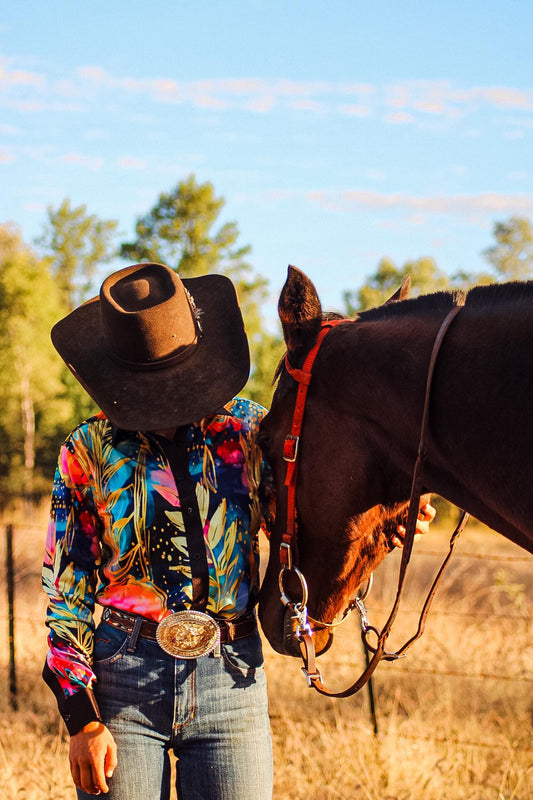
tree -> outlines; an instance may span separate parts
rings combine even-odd
[[[238,245],[239,230],[236,222],[227,222],[214,229],[225,203],[224,198],[216,196],[211,182],[198,183],[192,174],[184,180],[179,182],[173,191],[161,194],[155,206],[146,214],[138,219],[135,228],[137,237],[133,242],[123,243],[120,248],[120,255],[131,263],[147,261],[163,263],[177,271],[182,278],[192,277],[215,272],[228,276],[235,284],[244,318],[252,356],[252,375],[246,391],[253,399],[270,397],[268,387],[262,375],[268,346],[263,338],[261,306],[267,294],[267,280],[254,272],[246,259],[252,247]]]
[[[116,254],[115,238],[118,225],[117,220],[102,220],[93,214],[88,214],[86,204],[73,208],[67,197],[56,211],[50,206],[47,211],[48,219],[43,232],[37,243],[50,259],[52,275],[56,278],[59,287],[65,298],[68,310],[72,309],[87,299],[93,288],[93,280],[99,267],[113,258]]]
[[[244,258],[250,253],[250,246],[235,247],[239,232],[235,222],[224,223],[215,233],[212,229],[225,203],[223,197],[216,197],[213,185],[208,182],[201,184],[197,183],[194,174],[177,184],[173,192],[161,193],[155,206],[145,215],[137,220],[135,228],[137,236],[134,242],[121,244],[120,255],[132,262],[153,261],[166,264],[174,269],[184,278],[215,272],[227,273],[244,265]]]
[[[422,257],[416,260],[409,261],[401,268],[397,267],[390,258],[383,258],[379,263],[376,271],[358,291],[347,290],[343,295],[347,315],[352,316],[358,312],[380,305],[388,299],[398,288],[407,274],[411,277],[411,296],[447,289],[450,285],[450,278],[438,268],[433,258],[429,257]]]
[[[502,280],[524,280],[530,278],[533,272],[533,227],[531,221],[524,217],[515,216],[504,222],[495,223],[493,232],[497,243],[484,251],[484,255]]]
[[[277,336],[268,332],[263,332],[261,336],[256,338],[252,352],[252,371],[248,382],[243,392],[246,396],[269,409],[273,392],[273,383],[276,370],[285,350],[285,346],[282,336]]]
[[[3,499],[9,495],[31,495],[36,491],[48,489],[51,478],[50,464],[47,474],[42,469],[40,453],[49,453],[52,445],[56,453],[61,422],[67,420],[71,412],[70,405],[63,395],[62,365],[50,341],[50,328],[64,310],[58,290],[49,270],[48,262],[39,258],[23,241],[18,230],[11,226],[0,226],[0,367],[2,378],[0,385],[0,471]]]

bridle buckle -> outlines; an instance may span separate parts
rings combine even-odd
[[[280,545],[280,562],[282,571],[286,569],[290,571],[293,567],[292,562],[292,552],[291,545],[283,541]]]
[[[297,458],[299,443],[299,436],[288,434],[285,439],[283,447],[283,457],[286,462],[290,463],[294,463]]]

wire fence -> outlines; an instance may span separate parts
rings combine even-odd
[[[522,675],[508,675],[500,673],[480,672],[472,672],[460,670],[448,669],[415,668],[401,666],[398,671],[403,673],[417,675],[430,675],[435,676],[440,675],[448,677],[457,677],[466,679],[491,680],[504,681],[514,683],[533,683],[533,677]]]
[[[446,745],[453,745],[457,747],[468,747],[495,751],[504,749],[509,750],[509,744],[487,742],[483,741],[471,741],[449,736],[423,736],[401,732],[397,734],[399,739],[406,739],[416,741],[431,742]],[[529,748],[519,748],[513,747],[514,752],[529,755],[533,755],[533,749]]]
[[[16,712],[19,704],[18,689],[19,677],[23,684],[30,676],[25,664],[17,665],[15,630],[19,621],[24,628],[28,620],[17,620],[16,599],[16,586],[28,577],[35,578],[36,562],[17,564],[17,556],[22,554],[24,548],[16,546],[18,530],[39,535],[39,539],[44,540],[43,524],[24,523],[21,527],[9,522],[4,525],[5,559],[5,600],[7,608],[8,700],[10,708]],[[434,667],[426,666],[414,667],[401,662],[396,669],[396,673],[416,676],[443,677],[462,680],[493,681],[509,684],[529,685],[533,683],[533,674],[523,671],[513,674],[503,671],[456,669],[443,666]],[[454,619],[464,622],[478,623],[484,620],[497,620],[527,627],[532,622],[528,612],[468,611],[436,609],[431,612],[432,617]],[[488,562],[533,566],[533,555],[506,555],[468,550],[457,552],[454,558],[461,559],[482,560]],[[496,742],[475,741],[449,736],[424,736],[398,731],[397,735],[401,738],[423,741],[439,742],[475,748],[506,749],[508,745]],[[368,688],[372,710],[371,721],[375,734],[378,730],[379,703],[371,684]],[[423,551],[424,556],[442,559],[442,553],[428,549]],[[402,613],[408,615],[419,615],[419,609],[407,607],[402,609]],[[533,748],[515,747],[516,752],[533,755]],[[383,613],[388,610],[378,604],[372,610],[377,613]]]
[[[465,558],[474,559],[478,559],[486,561],[517,563],[528,563],[533,564],[533,555],[527,556],[512,556],[493,554],[488,554],[477,552],[462,551],[454,553],[454,557],[457,559]],[[428,556],[434,556],[442,558],[442,554],[437,551],[429,550],[425,550],[424,554]]]

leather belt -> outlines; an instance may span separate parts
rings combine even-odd
[[[159,623],[143,617],[110,607],[105,607],[102,616],[102,620],[122,631],[130,634],[134,632],[137,623],[137,635],[150,640],[157,641],[156,633]],[[224,644],[249,636],[257,630],[257,621],[255,615],[250,614],[234,621],[229,621],[218,619],[214,620],[220,629],[220,643]]]

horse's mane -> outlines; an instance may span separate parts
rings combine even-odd
[[[512,303],[518,306],[526,305],[530,307],[533,300],[533,281],[527,282],[513,282],[476,286],[469,290],[442,291],[384,305],[361,312],[356,316],[357,320],[370,321],[394,317],[401,317],[411,315],[415,313],[430,313],[438,311],[445,311],[456,305],[464,305],[471,308],[488,308]]]
[[[521,282],[517,281],[498,284],[480,285],[467,290],[441,291],[387,304],[360,312],[354,317],[355,321],[372,321],[390,318],[407,316],[422,313],[444,312],[457,305],[464,305],[471,308],[488,308],[510,304],[516,305],[518,311],[523,306],[531,307],[533,300],[533,281]],[[274,385],[284,371],[285,356],[278,363],[273,380]],[[322,317],[324,321],[334,319],[342,319],[347,318],[336,312],[325,312]]]

